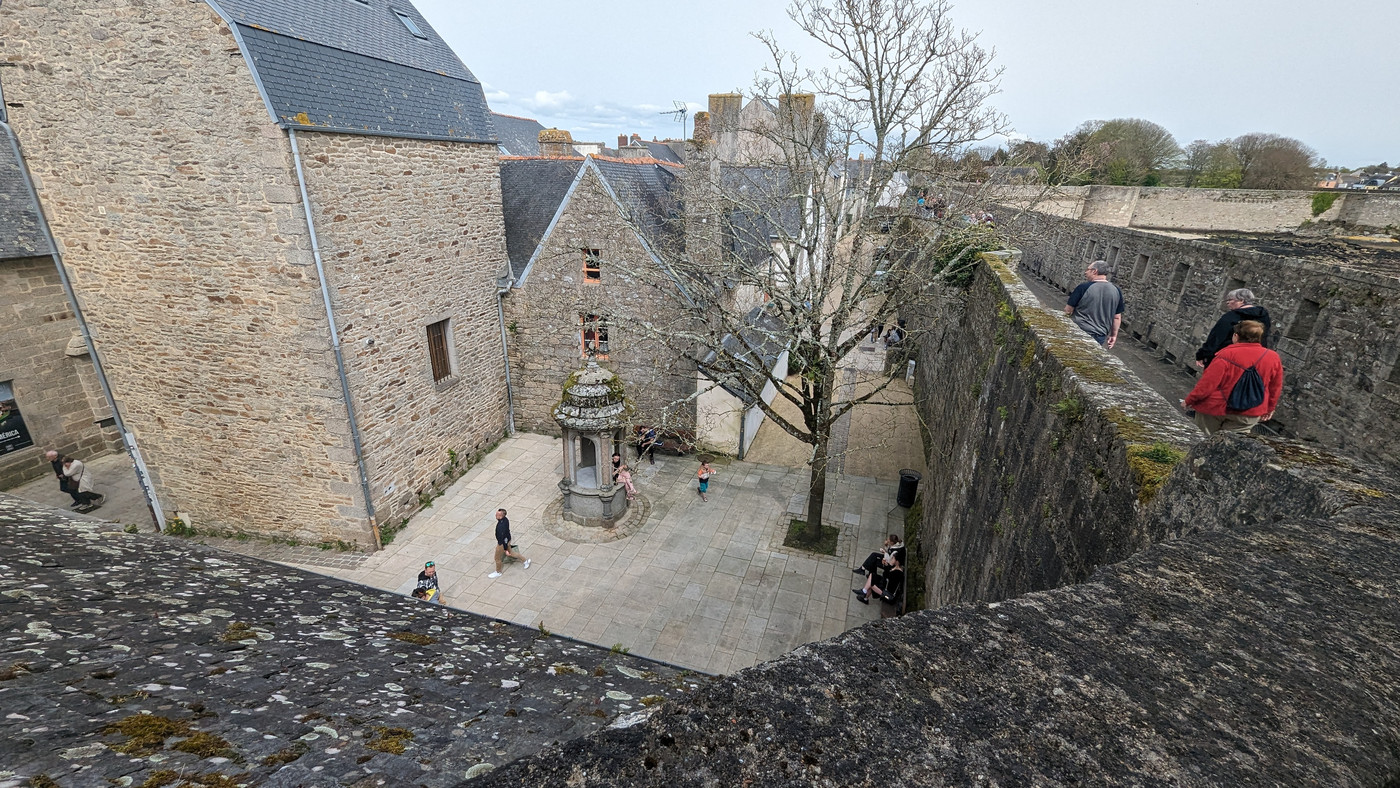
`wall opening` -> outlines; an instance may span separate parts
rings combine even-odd
[[[1169,292],[1174,293],[1174,300],[1179,302],[1189,275],[1191,268],[1189,264],[1178,262],[1176,265],[1169,284]]]
[[[1132,275],[1133,280],[1142,278],[1147,271],[1150,259],[1150,256],[1146,254],[1138,254],[1133,268]]]
[[[1227,279],[1224,293],[1222,295],[1222,301],[1223,303],[1224,296],[1235,290],[1245,288],[1247,283],[1244,280],[1232,277]]]
[[[1285,335],[1289,339],[1302,342],[1306,342],[1312,337],[1321,308],[1321,303],[1308,299],[1303,299],[1300,303],[1293,319]]]
[[[1106,261],[1108,263],[1110,272],[1116,273],[1117,261],[1122,247],[1115,245],[1110,247]]]

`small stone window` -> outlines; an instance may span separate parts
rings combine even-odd
[[[597,284],[601,282],[601,254],[599,250],[595,249],[582,249],[583,261],[583,282],[588,283]]]
[[[414,19],[406,12],[395,9],[393,12],[411,34],[417,38],[426,40],[428,37],[418,25]]]
[[[434,382],[442,382],[452,378],[454,373],[451,349],[451,332],[450,319],[430,324],[426,327],[429,355]]]
[[[1133,279],[1139,279],[1145,274],[1148,269],[1150,260],[1150,256],[1146,254],[1139,254],[1136,259],[1132,274]]]
[[[1191,268],[1190,264],[1182,263],[1177,263],[1171,278],[1169,286],[1169,292],[1174,294],[1174,300],[1179,301],[1188,279]]]
[[[581,314],[580,319],[581,328],[580,337],[581,356],[585,358],[606,359],[608,352],[608,325],[605,317],[594,314]]]

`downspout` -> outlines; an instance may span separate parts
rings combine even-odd
[[[504,319],[503,302],[504,295],[510,291],[510,280],[508,279],[505,285],[498,288],[497,296],[498,306],[498,320],[500,328],[507,397],[508,421],[507,427],[509,435],[514,435],[516,431],[513,406],[513,395],[512,384],[509,366],[508,347],[506,327]]]
[[[162,510],[146,475],[146,468],[135,443],[135,437],[126,427],[91,335],[90,330],[63,262],[60,250],[45,216],[26,161],[21,151],[17,137],[7,122],[0,120],[0,125],[6,136],[19,167],[20,173],[29,197],[37,209],[38,223],[46,239],[64,290],[72,308],[105,398],[112,410],[114,421],[121,436],[123,445],[132,461],[136,476],[152,518],[158,531],[163,531]]]
[[[287,128],[289,136],[303,209],[311,241],[313,257],[328,322],[337,369],[350,427],[353,447],[366,513],[369,519],[376,548],[382,547],[365,465],[362,441],[356,418],[341,345],[321,256],[297,141],[296,129]]]

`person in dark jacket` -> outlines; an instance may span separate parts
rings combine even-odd
[[[1196,353],[1196,366],[1205,368],[1220,350],[1231,344],[1235,327],[1241,320],[1251,320],[1261,322],[1264,328],[1265,347],[1271,328],[1271,319],[1267,310],[1255,303],[1255,297],[1251,290],[1244,288],[1238,288],[1227,293],[1224,300],[1225,312],[1217,321],[1202,346]]]
[[[1208,366],[1182,404],[1185,408],[1195,411],[1194,420],[1208,435],[1218,431],[1249,432],[1258,422],[1272,419],[1280,397],[1283,383],[1283,368],[1278,354],[1262,346],[1264,327],[1260,321],[1244,320],[1236,324],[1232,343],[1218,352],[1212,364]],[[1227,405],[1235,385],[1250,366],[1257,370],[1264,388],[1264,401],[1257,406],[1243,411],[1230,410]]]

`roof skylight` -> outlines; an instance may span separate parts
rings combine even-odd
[[[412,35],[420,39],[427,39],[427,36],[412,17],[405,12],[398,10],[394,10],[394,13]]]

